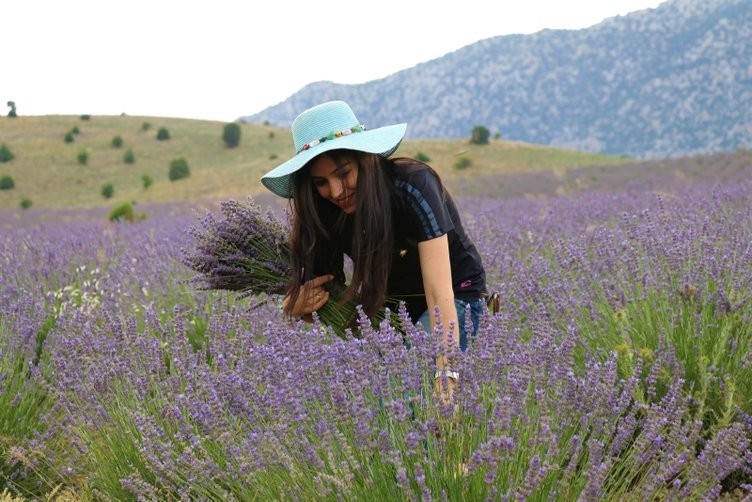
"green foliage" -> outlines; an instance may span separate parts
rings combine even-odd
[[[122,147],[123,143],[123,140],[121,136],[117,135],[112,138],[111,143],[111,144],[114,148],[118,148]]]
[[[3,175],[0,179],[0,190],[7,190],[12,189],[16,186],[12,177],[8,175]]]
[[[158,131],[156,137],[156,139],[161,141],[168,140],[171,138],[169,131],[166,127],[160,127]]]
[[[268,138],[271,140],[275,138],[275,134],[274,131],[270,131],[268,135]]]
[[[168,176],[170,181],[174,181],[180,179],[187,178],[190,174],[190,170],[186,159],[181,157],[172,160],[169,167],[169,171]]]
[[[78,126],[74,126],[71,130],[71,132],[75,135],[76,135],[80,134],[80,130]]]
[[[141,128],[142,131],[146,131],[150,130],[152,126],[152,124],[146,121],[142,123]]]
[[[111,198],[114,194],[114,185],[111,183],[106,183],[102,185],[100,193],[105,199],[107,199]]]
[[[14,155],[8,147],[4,144],[0,145],[0,162],[8,162],[14,159]]]
[[[455,161],[452,166],[454,170],[463,170],[470,166],[472,164],[472,160],[467,156],[459,156]]]
[[[133,205],[129,200],[114,207],[109,216],[109,221],[116,222],[124,221],[129,222],[141,221],[147,218],[146,213],[138,213],[133,210]]]
[[[426,163],[430,162],[430,157],[426,154],[422,152],[418,152],[415,157],[416,159],[422,162]]]
[[[153,183],[153,179],[150,175],[146,174],[143,174],[141,178],[143,187],[144,189],[148,189]]]
[[[25,197],[21,199],[20,204],[21,209],[26,209],[30,208],[33,204],[32,200],[27,197]]]
[[[241,133],[241,129],[238,123],[233,122],[224,125],[222,138],[225,144],[229,148],[233,148],[238,146],[240,141]]]
[[[87,149],[81,149],[77,155],[77,159],[78,163],[82,165],[86,165],[88,163],[89,157],[89,153]]]
[[[129,164],[133,164],[135,161],[135,155],[132,149],[131,150],[130,148],[125,151],[123,155],[123,159],[124,163]]]
[[[91,118],[92,117],[88,114],[84,114],[80,115],[80,120],[85,121],[89,121]]]
[[[8,117],[13,118],[17,117],[17,113],[16,106],[14,101],[9,101],[8,100],[7,105],[10,109],[8,115]]]
[[[64,141],[67,143],[71,143],[74,142],[74,136],[73,132],[70,132],[70,131],[66,133],[64,137]]]
[[[471,135],[470,143],[479,145],[488,144],[490,135],[490,131],[486,127],[481,125],[478,125],[473,128]]]
[[[501,134],[500,132],[496,132],[494,135],[494,139],[497,140],[501,139]]]

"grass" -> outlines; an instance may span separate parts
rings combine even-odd
[[[241,139],[238,147],[230,149],[222,141],[224,122],[169,118],[124,116],[92,116],[88,121],[76,116],[31,116],[14,118],[0,117],[0,143],[6,144],[16,158],[0,165],[0,175],[10,175],[16,184],[14,189],[0,191],[0,208],[18,208],[23,198],[31,199],[35,208],[110,205],[101,195],[102,184],[111,183],[114,188],[113,201],[160,202],[179,200],[217,200],[242,197],[266,192],[258,180],[262,174],[288,158],[293,150],[289,129],[241,123]],[[473,145],[464,140],[421,140],[403,142],[396,155],[415,156],[422,152],[449,184],[483,174],[495,174],[546,169],[564,170],[583,165],[606,165],[626,162],[623,158],[496,140],[487,145]],[[169,163],[177,157],[185,157],[190,167],[191,177],[171,182],[168,178]],[[472,166],[459,173],[451,167],[459,156],[471,158]],[[171,139],[161,142],[155,138],[160,127],[168,128]],[[129,148],[136,155],[134,164],[127,164],[122,157]],[[65,143],[64,136],[75,128],[79,130],[72,143]],[[155,182],[146,190],[143,186],[143,175],[149,175]],[[78,163],[77,156],[83,150],[89,154],[85,165]],[[122,138],[122,146],[116,149],[111,142],[115,136]],[[143,123],[149,123],[151,127],[144,131]]]

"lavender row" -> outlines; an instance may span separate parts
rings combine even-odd
[[[21,225],[4,231],[0,244],[0,362],[20,353],[32,375],[23,386],[29,396],[47,395],[31,434],[15,434],[2,472],[14,486],[42,492],[56,480],[87,496],[122,499],[371,498],[375,495],[399,499],[556,498],[594,500],[623,497],[716,498],[725,490],[749,490],[750,446],[750,317],[751,239],[749,183],[729,186],[693,186],[670,194],[639,190],[542,199],[458,198],[487,267],[490,288],[503,294],[502,313],[485,316],[472,349],[455,357],[462,377],[457,394],[457,409],[446,409],[431,395],[434,340],[404,319],[405,334],[384,323],[360,339],[339,339],[321,325],[288,324],[273,305],[214,291],[195,291],[188,281],[192,274],[178,261],[196,214],[152,211],[149,220],[131,225],[113,225],[88,218],[67,223]]]

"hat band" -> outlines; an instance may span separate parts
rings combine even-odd
[[[345,129],[331,132],[327,135],[321,138],[317,139],[305,144],[299,149],[297,150],[296,155],[302,152],[318,145],[326,141],[335,139],[341,137],[365,131],[366,129],[365,125],[361,124]]]

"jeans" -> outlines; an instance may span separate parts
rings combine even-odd
[[[468,344],[468,334],[466,328],[466,306],[470,305],[470,312],[472,324],[472,332],[469,336],[474,337],[478,330],[479,322],[484,310],[484,301],[480,299],[469,301],[465,301],[455,298],[455,305],[457,313],[459,328],[459,342],[460,350],[464,352],[467,348]],[[431,325],[431,316],[434,315],[427,310],[420,316],[419,321],[425,330],[429,330]]]

